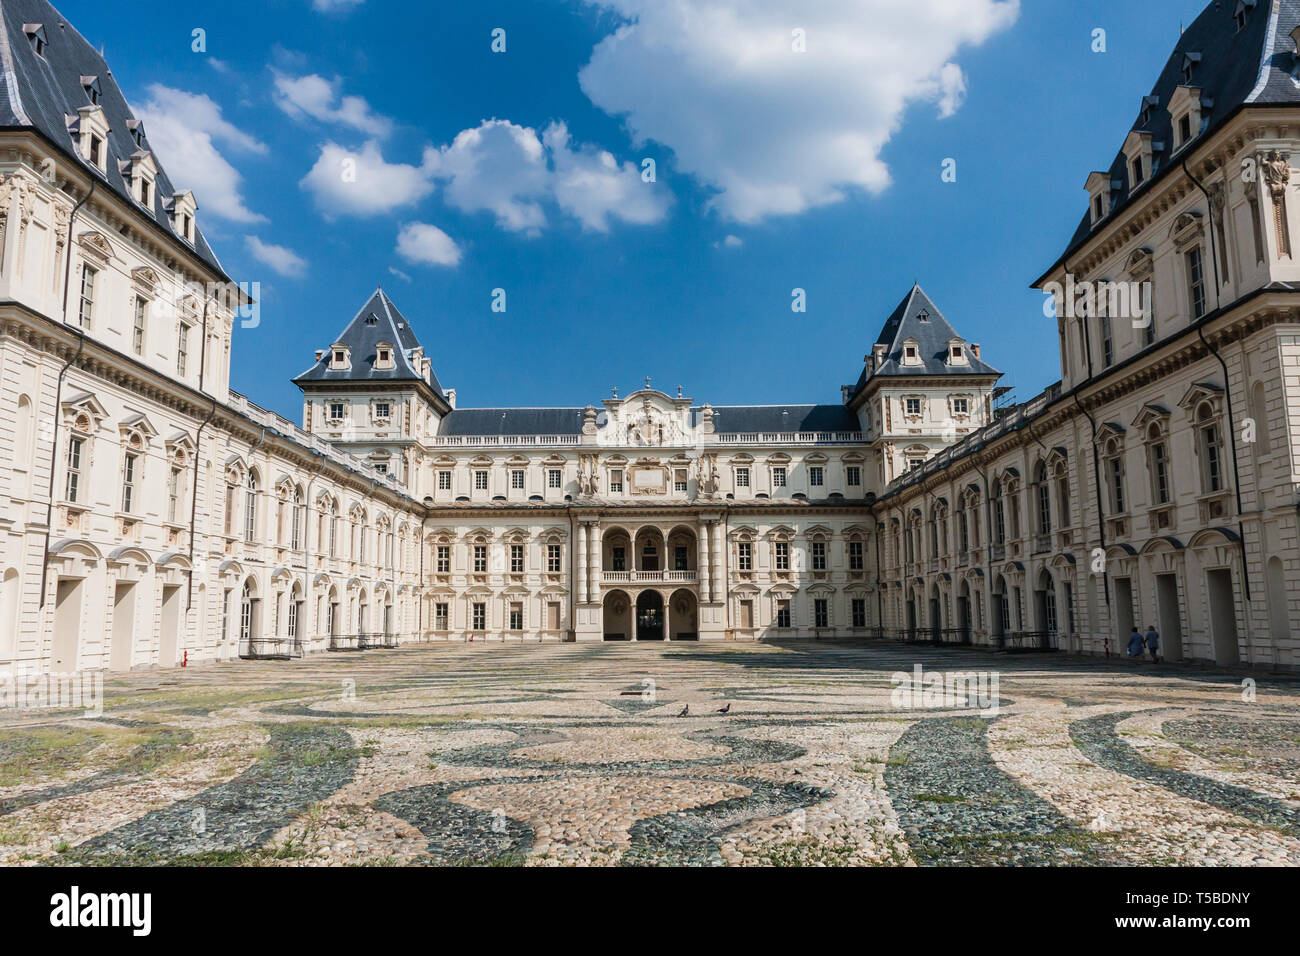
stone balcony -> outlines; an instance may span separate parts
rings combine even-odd
[[[697,570],[678,571],[622,571],[602,570],[601,575],[601,581],[605,584],[648,583],[695,583],[697,579]]]

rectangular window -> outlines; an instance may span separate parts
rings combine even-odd
[[[776,620],[775,626],[778,628],[783,628],[787,629],[791,627],[791,614],[790,601],[787,599],[781,599],[777,601]]]
[[[829,627],[829,611],[828,600],[824,598],[816,598],[814,601],[814,626],[817,628],[825,628]]]
[[[736,478],[736,486],[740,488],[748,488],[750,485],[750,473],[747,467],[736,468],[735,476]]]
[[[69,441],[67,460],[66,500],[73,503],[78,503],[81,484],[81,474],[82,456],[84,448],[84,438],[72,437]]]
[[[436,573],[446,574],[450,572],[450,546],[446,545],[438,545],[436,548]]]
[[[511,471],[511,488],[514,490],[524,490],[525,486],[525,472],[521,469],[516,469]]]
[[[846,482],[848,487],[861,487],[861,468],[858,466],[848,466],[846,469]]]
[[[969,399],[962,397],[952,398],[952,406],[954,415],[965,415],[969,413]]]
[[[251,488],[246,490],[245,501],[244,526],[244,539],[246,543],[253,543],[256,538],[256,508],[257,500],[255,491]]]
[[[1109,367],[1114,361],[1114,354],[1112,328],[1111,321],[1109,316],[1102,316],[1100,320],[1102,340],[1102,358],[1104,366]]]
[[[476,573],[487,573],[487,545],[473,545],[473,571]]]
[[[512,602],[510,606],[509,617],[509,629],[513,631],[522,631],[524,626],[523,621],[523,606],[521,602]]]
[[[809,482],[811,487],[821,487],[824,483],[824,469],[820,466],[812,466],[809,470]]]
[[[445,631],[449,629],[449,605],[446,603],[435,603],[434,628],[439,631]]]
[[[521,544],[510,544],[510,569],[511,573],[524,573],[524,546]]]
[[[132,513],[135,501],[136,485],[139,462],[139,454],[132,452],[127,452],[123,460],[123,477],[122,510],[126,513]]]
[[[90,265],[83,265],[82,271],[79,310],[78,315],[79,323],[83,329],[90,329],[92,324],[94,303],[95,287],[98,271]]]
[[[618,572],[623,572],[627,570],[626,563],[626,552],[624,547],[612,547],[611,552],[612,566],[611,570]]]
[[[611,493],[622,493],[623,489],[623,471],[620,469],[614,469],[610,471],[610,489]]]
[[[738,569],[742,571],[752,571],[752,545],[747,542],[740,542],[738,545]]]
[[[774,488],[782,488],[787,486],[787,476],[786,467],[773,467],[772,472],[772,484]]]
[[[547,567],[548,573],[560,573],[562,569],[562,552],[560,544],[548,544],[547,549]]]
[[[1196,319],[1203,317],[1206,311],[1206,294],[1202,256],[1200,246],[1190,250],[1186,254],[1187,277],[1189,285],[1189,293],[1192,317]]]
[[[335,421],[343,421],[345,409],[343,402],[331,402],[328,407],[330,420]]]
[[[471,622],[471,629],[478,631],[482,631],[486,629],[486,604],[482,602],[474,602],[472,605]]]
[[[674,469],[674,492],[685,493],[688,487],[687,469]]]
[[[132,348],[135,355],[143,357],[145,345],[147,307],[146,301],[142,297],[136,296],[134,300],[133,319]]]
[[[443,470],[438,472],[437,479],[437,486],[438,490],[445,491],[451,490],[452,484],[452,472]]]
[[[857,628],[866,628],[866,604],[865,599],[859,598],[853,598],[851,601],[851,609],[852,627]]]
[[[562,488],[562,471],[559,469],[548,469],[548,475],[547,480],[549,489],[558,489]]]
[[[817,571],[826,571],[826,544],[820,541],[812,542],[812,570]]]
[[[790,555],[788,542],[775,542],[774,554],[775,570],[780,571],[790,571]]]
[[[904,411],[907,416],[920,416],[922,411],[922,400],[919,398],[908,398],[903,401],[905,406]]]
[[[864,568],[864,547],[862,541],[851,541],[848,548],[849,566],[849,571],[862,571]]]
[[[391,407],[389,402],[376,402],[374,413],[376,419],[389,419],[391,415]]]
[[[474,489],[480,491],[486,491],[488,488],[488,472],[485,470],[476,470],[474,473]]]
[[[685,546],[676,546],[674,554],[674,570],[679,571],[688,571],[688,548]]]
[[[186,374],[189,346],[189,340],[190,326],[182,322],[179,326],[178,331],[176,365],[177,375],[182,377]]]

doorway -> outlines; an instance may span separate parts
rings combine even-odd
[[[177,585],[163,586],[162,593],[161,634],[160,647],[160,664],[166,668],[177,664],[181,623],[181,587]]]
[[[136,582],[117,583],[115,590],[110,655],[110,670],[117,672],[129,671],[133,662],[136,600]]]
[[[1215,663],[1221,665],[1234,665],[1239,663],[1239,653],[1236,612],[1231,573],[1228,569],[1215,569],[1206,572],[1210,617],[1210,621]]]
[[[664,607],[662,598],[656,591],[644,591],[638,596],[636,604],[636,640],[641,641],[662,641],[664,637]]]
[[[1160,637],[1160,654],[1166,661],[1181,661],[1183,657],[1181,617],[1179,610],[1177,577],[1174,573],[1156,574],[1158,625]]]
[[[82,604],[85,583],[83,579],[62,578],[57,581],[54,620],[51,672],[57,674],[66,674],[76,672],[78,659]]]

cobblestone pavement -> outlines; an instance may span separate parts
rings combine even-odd
[[[10,865],[161,863],[277,865],[938,865],[1300,865],[1300,680],[1261,676],[1251,694],[1241,677],[1199,668],[895,645],[550,645],[449,644],[320,656],[297,662],[251,662],[108,677],[102,716],[15,708],[0,712],[0,862]],[[900,693],[895,675],[918,666],[924,677],[956,673],[993,675],[998,685],[986,699]]]

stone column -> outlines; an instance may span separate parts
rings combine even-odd
[[[577,547],[577,564],[575,570],[575,574],[577,590],[577,604],[587,604],[588,582],[588,565],[586,525],[581,523],[578,526]]]
[[[590,535],[589,560],[588,564],[590,577],[589,594],[591,603],[599,603],[601,599],[601,575],[603,567],[603,554],[599,522],[593,522],[588,525],[588,531]]]
[[[724,584],[724,548],[723,531],[721,521],[715,521],[712,525],[713,536],[712,541],[711,569],[712,575],[712,598],[715,603],[726,602],[726,588]]]
[[[704,604],[711,603],[710,598],[711,591],[709,577],[709,549],[708,545],[710,530],[708,524],[700,523],[697,536],[697,578],[699,595],[699,603]]]

